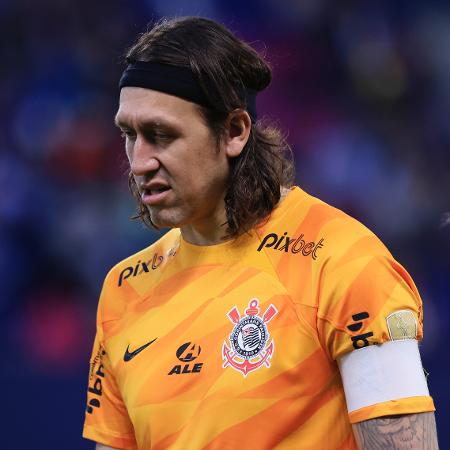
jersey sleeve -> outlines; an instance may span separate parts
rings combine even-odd
[[[97,316],[97,329],[90,364],[85,420],[83,430],[83,437],[105,445],[126,450],[137,450],[133,426],[115,380],[113,371],[104,340],[102,315],[101,310],[102,297],[101,295]]]
[[[413,281],[407,272],[392,256],[375,235],[365,235],[356,239],[349,245],[338,248],[335,255],[330,255],[322,270],[319,297],[317,328],[322,345],[332,359],[337,360],[350,352],[356,351],[365,347],[390,341],[413,339],[420,341],[423,336],[422,300]],[[396,399],[350,412],[350,422],[356,422],[387,415],[434,411],[434,406],[430,396]]]

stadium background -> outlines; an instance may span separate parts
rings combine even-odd
[[[81,439],[89,354],[93,337],[96,302],[104,275],[115,262],[152,242],[158,235],[127,219],[135,209],[126,188],[122,142],[111,121],[117,104],[117,82],[121,72],[120,55],[149,21],[165,15],[196,14],[217,18],[259,49],[265,51],[275,70],[272,86],[258,100],[260,116],[275,118],[288,134],[295,151],[299,185],[344,210],[373,229],[411,273],[424,299],[426,323],[422,355],[438,410],[437,419],[442,449],[450,449],[449,328],[450,225],[442,226],[446,213],[450,212],[450,21],[448,3],[433,1],[360,1],[199,0],[107,1],[67,0],[1,0],[0,23],[2,50],[0,129],[0,382],[3,387],[1,449],[92,449],[92,444]]]

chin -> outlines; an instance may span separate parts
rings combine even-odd
[[[153,224],[158,228],[178,228],[182,226],[183,222],[182,218],[170,211],[162,210],[158,211],[150,211],[150,216]]]

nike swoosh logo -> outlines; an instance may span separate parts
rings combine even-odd
[[[127,362],[134,358],[137,355],[154,342],[157,338],[153,339],[153,340],[131,352],[129,350],[129,344],[124,354],[124,361]]]

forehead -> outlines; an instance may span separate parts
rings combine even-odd
[[[193,121],[204,120],[197,105],[181,98],[157,91],[138,87],[123,87],[120,92],[119,107],[114,121],[119,125],[137,126],[141,123],[151,121],[161,121],[181,126]]]

